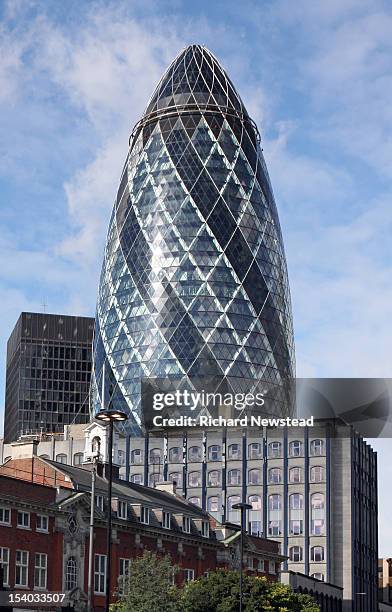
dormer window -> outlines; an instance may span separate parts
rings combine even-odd
[[[166,529],[170,529],[171,525],[171,515],[169,512],[165,511],[163,511],[162,516],[162,527]]]
[[[129,518],[128,517],[128,513],[127,512],[128,508],[127,507],[127,503],[124,501],[119,501],[118,504],[118,518],[125,519]]]
[[[146,507],[143,506],[141,507],[140,522],[144,524],[149,525],[150,521],[150,509]]]
[[[102,512],[104,509],[104,499],[103,495],[96,495],[95,498],[95,504]]]
[[[202,537],[209,538],[209,522],[207,521],[203,521],[202,524],[202,530],[201,528]]]
[[[186,516],[184,516],[183,519],[183,532],[188,533],[190,533],[191,529],[191,521],[190,517]]]

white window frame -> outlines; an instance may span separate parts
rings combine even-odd
[[[208,521],[202,521],[202,527],[201,531],[202,537],[207,538],[209,538],[210,533],[209,528],[210,530],[210,526]]]
[[[95,506],[102,511],[104,510],[104,496],[100,494],[96,494],[98,495],[95,495]]]
[[[258,572],[265,573],[265,563],[264,559],[258,559],[258,567],[257,565]]]
[[[107,561],[107,556],[102,554],[95,554],[94,559],[94,593],[98,595],[105,594],[106,588]]]
[[[49,519],[48,515],[44,514],[37,514],[36,517],[36,531],[42,533],[48,533],[49,531]],[[38,522],[39,518],[41,521],[42,519],[46,520],[46,528],[38,526]]]
[[[11,524],[11,508],[10,508],[6,506],[0,506],[0,524],[3,526],[10,526]],[[5,516],[6,512],[8,515],[8,520],[5,520]]]
[[[22,510],[18,510],[17,513],[17,528],[22,529],[26,529],[30,530],[31,529],[30,525],[31,515],[30,517],[30,512],[27,512]],[[28,517],[27,524],[24,523],[27,523],[23,520],[22,524],[19,520],[21,516],[25,517],[27,516]]]
[[[118,518],[122,519],[127,520],[128,516],[128,506],[127,502],[123,501],[124,500],[119,500],[118,503]]]
[[[143,463],[142,458],[142,449],[138,449],[133,449],[131,452],[131,464],[134,465],[139,465]]]
[[[276,574],[276,568],[275,561],[271,561],[270,559],[269,564],[269,574],[274,575]]]
[[[15,563],[15,587],[28,587],[29,575],[29,551],[23,550],[16,550]],[[23,576],[24,580],[23,582],[20,580]],[[19,581],[18,578],[18,571],[19,572]],[[19,555],[19,560],[17,559]]]
[[[2,565],[3,569],[3,585],[5,586],[9,586],[9,575],[10,553],[10,549],[6,547],[0,547],[0,564]]]
[[[254,569],[254,561],[253,557],[252,557],[248,555],[247,564],[247,569],[253,571]]]
[[[191,531],[191,520],[189,516],[183,516],[182,527],[183,532],[186,533],[190,533]]]
[[[184,574],[184,582],[189,582],[194,581],[195,577],[195,570],[193,569],[186,568],[183,570]]]
[[[166,529],[170,529],[171,525],[171,516],[170,512],[164,511],[162,513],[162,527]]]
[[[148,525],[150,524],[150,510],[149,508],[145,506],[141,506],[140,518],[140,522],[143,524]]]
[[[143,475],[139,473],[136,473],[131,475],[131,479],[130,479],[132,483],[137,484],[142,484],[143,479]],[[135,480],[135,477],[138,477],[138,480]]]
[[[47,590],[47,572],[48,566],[47,559],[48,555],[45,553],[41,553],[37,552],[39,553],[35,553],[34,576],[34,589],[39,590]],[[38,580],[36,579],[38,575]]]
[[[78,584],[78,563],[76,558],[72,554],[67,560],[65,570],[66,573],[65,578],[65,586],[67,591],[73,590]],[[69,589],[70,583],[69,577],[72,577],[73,583],[72,581],[72,585]],[[72,572],[70,572],[70,568],[72,565]]]
[[[120,558],[119,561],[119,568],[118,587],[118,591],[120,595],[123,595],[125,591],[124,590],[124,583],[125,579],[129,576],[131,563],[131,559],[129,558]]]

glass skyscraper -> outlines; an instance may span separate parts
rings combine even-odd
[[[231,392],[249,392],[262,380],[274,399],[275,412],[285,414],[288,410],[283,383],[294,375],[294,352],[291,308],[286,261],[277,210],[256,127],[228,76],[212,53],[200,45],[191,45],[180,53],[166,71],[153,94],[145,112],[131,134],[129,148],[110,222],[98,296],[94,348],[92,413],[109,404],[130,413],[128,424],[133,434],[141,434],[141,379],[151,378],[193,381],[208,376],[223,381]]]

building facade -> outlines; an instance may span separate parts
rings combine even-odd
[[[392,605],[392,558],[380,558],[378,561],[378,576],[379,598],[380,602]]]
[[[65,424],[76,423],[86,423],[89,419],[89,392],[91,373],[91,358],[94,318],[22,312],[8,341],[7,348],[7,360],[4,435],[6,442],[16,441],[23,434],[54,432],[61,432]]]
[[[141,379],[162,379],[194,388],[195,381],[213,380],[214,389],[235,393],[252,391],[262,382],[269,394],[271,413],[284,414],[291,410],[283,381],[294,376],[294,352],[291,308],[285,255],[276,205],[260,145],[258,132],[233,84],[215,57],[202,46],[192,45],[179,54],[162,77],[141,120],[134,129],[109,227],[98,296],[94,348],[93,385],[93,412],[110,405],[129,413],[128,428],[132,434],[141,434]]]

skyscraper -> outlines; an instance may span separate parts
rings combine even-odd
[[[4,436],[6,442],[16,441],[21,434],[48,432],[61,432],[65,424],[78,423],[87,423],[89,419],[89,391],[91,372],[91,355],[94,318],[22,312],[12,332],[7,345],[7,361]]]
[[[129,149],[110,223],[99,289],[94,346],[93,412],[110,401],[113,406],[128,411],[131,433],[140,433],[141,378],[194,380],[206,376],[223,380],[231,392],[251,391],[260,380],[272,389],[275,412],[284,413],[288,411],[282,382],[294,375],[294,353],[291,309],[286,263],[280,226],[275,201],[261,149],[259,133],[229,78],[215,57],[204,47],[193,44],[180,53],[163,75],[141,119],[132,132]]]

